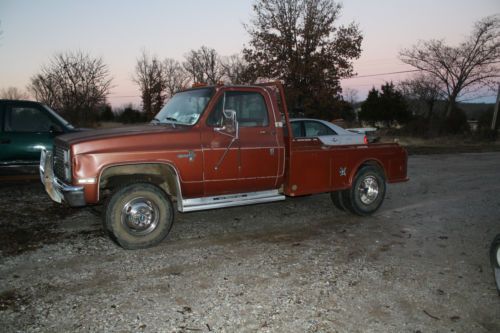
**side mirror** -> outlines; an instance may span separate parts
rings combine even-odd
[[[238,138],[239,134],[239,127],[236,114],[236,112],[237,111],[228,109],[223,111],[222,118],[222,127],[216,127],[215,130],[223,134],[228,135],[236,139]]]
[[[58,125],[54,125],[56,124],[52,125],[51,125],[49,129],[49,133],[54,134],[52,135],[56,135],[64,133],[63,129]]]

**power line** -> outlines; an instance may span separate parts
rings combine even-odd
[[[361,78],[372,77],[388,75],[401,74],[405,73],[418,72],[422,70],[417,69],[415,70],[410,70],[393,72],[381,73],[368,75],[356,76],[343,79],[344,80]]]
[[[117,98],[139,98],[142,96],[127,96],[117,95],[109,94],[110,97]]]
[[[412,70],[398,71],[394,72],[380,73],[367,75],[348,77],[350,78],[345,78],[342,80],[354,79],[361,78],[374,77],[388,75],[402,74],[406,73],[419,72],[424,70],[418,69],[414,69],[416,70]],[[495,64],[500,63],[500,61],[494,61],[490,62],[484,63],[484,65]]]

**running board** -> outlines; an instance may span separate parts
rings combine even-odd
[[[279,194],[278,190],[270,190],[266,191],[252,192],[244,193],[223,195],[217,196],[186,199],[179,202],[178,209],[181,212],[187,212],[212,209],[246,205],[270,202],[279,201],[286,199],[284,195]]]

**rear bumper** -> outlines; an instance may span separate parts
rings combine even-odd
[[[51,151],[42,150],[41,154],[39,170],[40,174],[40,178],[47,192],[53,201],[60,203],[63,201],[74,207],[86,206],[86,202],[84,196],[84,190],[83,186],[72,186],[64,183],[55,176],[53,170],[53,156]]]

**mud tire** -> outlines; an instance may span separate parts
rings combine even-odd
[[[135,183],[120,188],[113,193],[107,202],[104,221],[105,229],[116,242],[125,249],[138,249],[151,247],[156,245],[162,241],[168,234],[173,224],[174,216],[173,206],[171,200],[165,192],[156,186],[148,183]]]
[[[346,211],[346,209],[343,202],[342,191],[335,191],[330,193],[331,199],[334,205],[338,210],[342,211]]]
[[[341,201],[347,210],[354,214],[362,216],[367,216],[376,212],[382,204],[384,200],[386,189],[386,184],[384,175],[377,167],[371,166],[365,166],[359,169],[353,181],[351,188],[341,192],[342,199]]]

